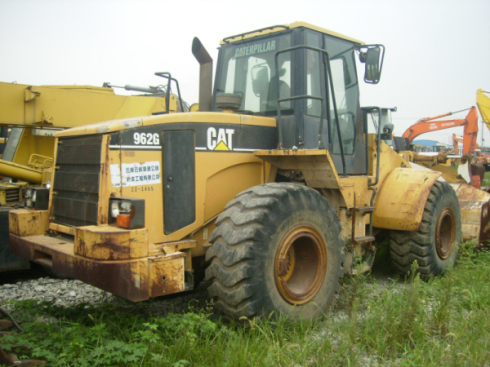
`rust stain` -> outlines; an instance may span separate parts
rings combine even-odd
[[[77,252],[81,255],[86,255],[86,246],[85,241],[81,240],[79,240],[78,243],[78,247]]]
[[[123,243],[122,244],[116,241],[114,241],[109,238],[102,242],[96,243],[92,245],[93,252],[96,253],[100,252],[108,254],[104,258],[108,260],[114,260],[123,258],[127,258],[130,252],[130,247]]]
[[[453,184],[452,186],[456,191],[460,206],[462,219],[463,235],[463,240],[470,240],[477,239],[479,243],[486,242],[490,239],[489,208],[490,194],[482,190],[477,189],[467,184]]]
[[[136,261],[91,261],[81,258],[75,258],[75,277],[85,282],[134,302],[145,300],[149,298],[147,276],[143,273],[148,271],[148,259]]]
[[[150,293],[151,297],[155,297],[178,292],[185,290],[184,273],[184,260],[185,254],[181,252],[177,252],[166,256],[163,258],[158,258],[150,259]]]

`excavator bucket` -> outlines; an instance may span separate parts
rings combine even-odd
[[[489,245],[490,235],[490,230],[489,226],[490,220],[490,203],[488,202],[487,202],[482,205],[481,216],[481,222],[480,220],[481,225],[479,237],[479,243],[487,246]]]
[[[473,187],[464,183],[451,183],[457,194],[461,209],[462,219],[463,241],[478,239],[479,244],[487,244],[487,242],[490,238],[490,217],[489,208],[490,194],[482,190]]]
[[[476,240],[481,244],[486,244],[490,237],[490,193],[484,191],[464,182],[463,177],[470,178],[469,170],[470,168],[467,164],[468,175],[463,175],[461,171],[457,172],[449,167],[440,164],[429,168],[442,173],[442,178],[452,186],[456,193],[459,201],[462,218],[463,241]]]

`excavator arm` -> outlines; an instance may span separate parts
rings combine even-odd
[[[460,154],[459,149],[459,144],[464,144],[463,137],[460,137],[455,134],[453,134],[453,143],[454,153],[455,155],[459,155]],[[476,144],[475,142],[475,149],[477,153],[478,156],[481,155],[480,147],[477,142]]]
[[[452,115],[454,113],[450,112],[442,115],[422,119],[410,127],[404,132],[403,137],[408,138],[410,143],[418,136],[424,133],[436,131],[459,126],[464,126],[463,149],[463,154],[469,154],[474,153],[476,146],[476,142],[478,131],[478,117],[477,110],[474,106],[471,107],[469,112],[465,119],[440,120],[436,121],[437,119]]]
[[[455,155],[459,155],[459,143],[463,143],[463,139],[458,137],[457,135],[453,133],[453,147],[454,153]]]

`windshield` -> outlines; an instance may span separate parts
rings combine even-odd
[[[290,35],[284,35],[236,45],[224,46],[221,51],[222,55],[221,73],[216,88],[216,93],[228,93],[237,94],[242,97],[242,103],[240,109],[254,113],[273,115],[277,113],[277,91],[280,99],[290,97],[291,79],[291,70],[290,53],[280,54],[278,58],[278,71],[276,70],[274,57],[277,52],[290,46]],[[290,109],[290,102],[282,102],[281,110]],[[277,84],[277,74],[280,78]]]

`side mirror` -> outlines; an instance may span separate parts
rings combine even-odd
[[[267,66],[263,65],[257,65],[252,68],[251,73],[252,86],[255,96],[259,97],[263,92],[267,90],[269,83],[269,71]]]
[[[365,69],[364,82],[372,84],[376,84],[379,82],[381,74],[383,61],[384,57],[384,45],[367,45],[361,47],[360,52],[360,61],[365,63]]]
[[[394,125],[391,123],[387,123],[389,124],[384,125],[382,129],[382,133],[385,134],[392,134],[392,133],[394,129]]]
[[[391,140],[393,137],[394,124],[389,123],[382,126],[382,131],[380,132],[381,136],[381,140]]]

